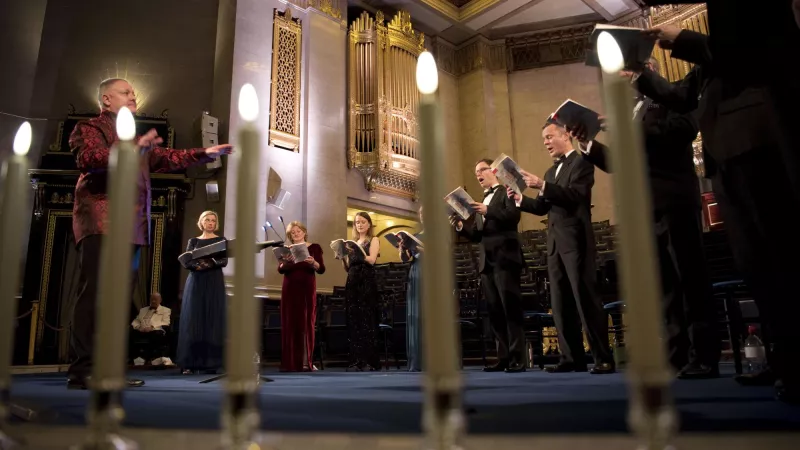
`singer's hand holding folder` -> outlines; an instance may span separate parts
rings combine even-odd
[[[599,60],[597,56],[597,38],[601,32],[607,32],[613,36],[619,46],[623,56],[624,62],[624,70],[641,71],[652,54],[653,49],[656,41],[645,33],[643,29],[637,28],[616,26],[605,24],[599,24],[595,26],[590,39],[591,50],[587,52],[586,61],[586,65],[600,67]]]
[[[598,113],[568,98],[551,116],[551,119],[570,130],[580,128],[585,134],[587,140],[593,140],[602,129],[603,126]]]
[[[189,251],[179,255],[178,259],[184,268],[189,268],[189,263],[194,260],[205,258],[231,258],[235,256],[233,251],[235,239],[217,241],[212,244]],[[283,241],[265,241],[254,243],[254,253],[258,253],[266,248],[283,245]]]
[[[347,258],[351,263],[357,260],[366,260],[367,255],[362,246],[355,241],[349,240],[338,239],[331,242],[330,248],[334,251],[336,259],[343,259]]]

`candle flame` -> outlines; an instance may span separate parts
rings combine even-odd
[[[13,144],[13,150],[16,155],[22,156],[27,154],[29,150],[32,138],[32,129],[30,123],[26,120],[20,127],[17,132]]]
[[[416,81],[418,89],[422,94],[433,94],[438,88],[438,72],[435,61],[431,53],[426,51],[419,56],[416,68]]]
[[[604,31],[600,33],[597,39],[597,53],[600,64],[603,71],[610,74],[614,74],[622,70],[624,66],[624,60],[621,49],[613,36],[609,33]]]
[[[134,118],[130,110],[126,107],[122,107],[119,111],[117,115],[116,128],[119,139],[123,141],[130,141],[134,139],[136,130]]]
[[[243,120],[250,122],[257,120],[259,107],[258,98],[255,88],[252,84],[246,83],[248,84],[243,85],[240,91],[239,97],[238,108],[240,116]]]

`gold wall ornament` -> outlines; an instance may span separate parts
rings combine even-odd
[[[374,18],[365,11],[351,23],[349,34],[348,77],[349,86],[348,167],[358,169],[364,176],[366,189],[407,198],[416,198],[416,187],[419,174],[417,113],[419,101],[419,94],[416,87],[416,64],[418,56],[424,51],[424,35],[415,32],[412,27],[410,14],[404,11],[398,12],[387,25],[383,13],[378,11]]]
[[[300,136],[301,51],[302,45],[302,28],[300,19],[292,17],[291,7],[287,6],[283,13],[274,8],[273,45],[271,85],[269,145],[299,152]]]
[[[341,8],[339,0],[307,0],[308,5],[333,18],[338,19],[342,19],[341,12]]]

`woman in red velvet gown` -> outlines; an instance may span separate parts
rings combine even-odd
[[[316,371],[312,363],[316,314],[316,274],[323,274],[325,270],[322,248],[317,244],[307,244],[310,257],[304,261],[296,262],[291,256],[279,263],[278,270],[284,277],[281,298],[281,372]],[[286,230],[288,245],[306,243],[307,229],[300,221],[293,221],[288,225]]]

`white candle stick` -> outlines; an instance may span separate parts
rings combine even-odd
[[[640,125],[631,120],[633,94],[630,83],[618,74],[623,68],[623,58],[619,47],[610,33],[602,32],[597,40],[598,56],[603,72],[603,84],[609,133],[611,138],[611,162],[614,172],[614,191],[618,213],[620,234],[619,256],[622,269],[622,291],[626,306],[626,315],[630,320],[628,326],[628,347],[633,370],[646,380],[662,382],[668,374],[664,346],[661,339],[664,334],[660,281],[657,268],[649,184]]]
[[[422,292],[423,354],[425,378],[426,402],[423,418],[430,445],[437,450],[454,448],[462,423],[460,396],[461,382],[458,359],[459,355],[456,301],[453,296],[454,282],[451,235],[444,198],[446,191],[442,174],[445,167],[443,125],[441,110],[435,94],[438,88],[438,71],[432,55],[426,51],[419,56],[416,71],[416,82],[421,95],[419,107],[420,157],[421,172],[420,183],[420,194],[426,218],[425,234],[426,250],[422,267]]]
[[[15,137],[13,148],[14,152],[3,165],[2,192],[2,208],[0,212],[0,271],[0,321],[0,413],[4,413],[0,420],[4,420],[6,411],[2,411],[4,394],[10,387],[15,321],[17,310],[17,294],[20,276],[24,218],[28,212],[28,200],[31,189],[28,174],[27,156],[32,138],[32,130],[29,122],[24,122],[20,127]]]
[[[603,73],[603,89],[611,146],[610,164],[614,170],[613,182],[619,225],[619,239],[618,252],[621,268],[621,290],[626,306],[629,363],[627,375],[631,384],[631,407],[629,419],[632,428],[644,442],[644,448],[652,450],[664,448],[676,425],[676,418],[667,391],[672,377],[667,364],[665,348],[662,339],[664,332],[661,296],[661,283],[657,265],[649,182],[646,177],[647,171],[640,124],[631,120],[633,94],[630,83],[618,74],[624,67],[623,55],[617,43],[609,33],[603,32],[597,38],[597,52]]]
[[[97,308],[92,388],[98,392],[119,391],[124,388],[131,298],[132,259],[137,180],[140,173],[140,155],[134,140],[136,131],[133,115],[128,108],[122,107],[117,115],[116,128],[119,141],[110,151],[108,173],[108,230],[102,241],[98,304]]]
[[[260,134],[255,125],[259,110],[258,97],[252,84],[245,84],[241,89],[239,97],[239,113],[244,123],[238,133],[238,152],[239,157],[236,184],[236,221],[234,247],[234,296],[230,304],[227,323],[226,370],[228,376],[229,392],[244,393],[254,389],[257,381],[253,360],[254,354],[258,353],[258,344],[260,333],[259,323],[261,305],[255,298],[255,248],[257,220],[257,199],[256,195],[260,148]]]

